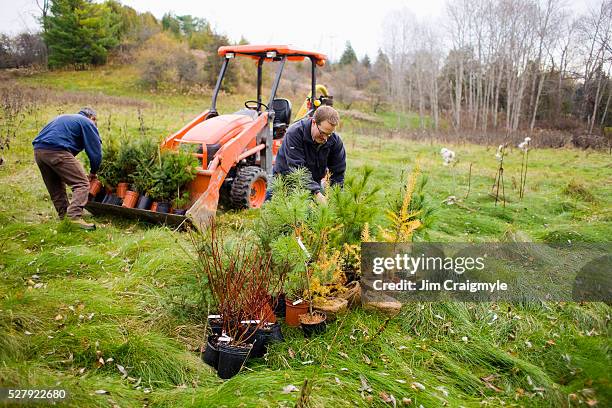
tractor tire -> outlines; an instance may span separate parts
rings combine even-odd
[[[259,167],[255,166],[248,166],[238,169],[236,176],[232,184],[230,192],[230,198],[232,206],[239,209],[250,208],[259,208],[265,200],[267,185],[267,173]]]

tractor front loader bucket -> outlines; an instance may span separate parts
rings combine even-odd
[[[120,206],[92,201],[89,201],[85,208],[94,215],[108,215],[139,220],[155,224],[161,224],[173,227],[185,227],[192,224],[191,223],[188,217],[180,215],[167,213],[161,213],[152,211],[133,208],[128,208]]]

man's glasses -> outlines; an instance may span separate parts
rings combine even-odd
[[[316,122],[315,123],[315,124],[317,128],[319,133],[324,136],[324,137],[329,138],[333,132],[333,131],[329,133],[322,131]]]

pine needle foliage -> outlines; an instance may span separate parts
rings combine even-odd
[[[339,236],[334,243],[336,247],[341,247],[345,243],[358,243],[364,225],[373,221],[378,210],[376,205],[377,195],[380,190],[380,185],[372,185],[373,167],[365,166],[358,175],[353,175],[348,177],[342,189],[337,187],[332,187],[327,196],[330,208],[337,223],[342,225]]]
[[[388,209],[385,216],[390,224],[388,228],[379,227],[380,236],[384,241],[393,242],[408,242],[412,241],[412,235],[422,224],[419,218],[421,214],[421,210],[412,210],[411,207],[412,198],[416,188],[418,176],[420,172],[417,166],[408,178],[405,191],[402,198],[402,202],[399,210]]]

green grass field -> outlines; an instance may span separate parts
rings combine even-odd
[[[460,406],[609,406],[612,402],[610,379],[610,307],[600,303],[534,303],[516,304],[424,303],[404,305],[401,314],[387,322],[385,316],[356,309],[329,326],[326,334],[306,341],[299,330],[284,328],[286,342],[274,346],[265,358],[251,362],[241,374],[225,382],[200,360],[199,350],[205,336],[197,270],[187,235],[164,228],[116,219],[96,218],[99,229],[89,233],[57,220],[32,156],[31,141],[41,127],[59,112],[74,112],[87,101],[98,109],[100,134],[162,138],[180,127],[208,105],[207,96],[155,95],[138,90],[132,73],[107,69],[88,72],[56,72],[20,79],[39,102],[32,104],[0,169],[0,387],[67,389],[70,394],[66,406],[177,406],[226,407],[294,406],[302,390],[313,407],[370,406],[413,406],[417,407]],[[508,235],[544,243],[575,241],[608,242],[612,233],[612,162],[608,153],[569,149],[540,149],[531,151],[525,199],[517,199],[521,152],[512,148],[506,160],[505,185],[506,205],[496,204],[489,194],[496,170],[495,149],[470,144],[442,145],[436,142],[378,138],[346,131],[342,133],[349,159],[349,174],[369,164],[382,188],[378,197],[381,207],[403,185],[402,174],[417,166],[428,179],[425,195],[435,211],[435,221],[427,231],[426,240],[441,242],[481,242],[505,240]],[[218,217],[223,232],[239,238],[248,234],[257,211],[223,212]],[[453,167],[443,167],[439,152],[442,146],[455,150],[459,162]],[[243,98],[236,96],[220,99],[220,111],[238,109]],[[459,202],[450,206],[442,202],[452,194]],[[472,166],[470,194],[466,197],[470,162]],[[299,391],[283,393],[287,385],[295,385]],[[13,94],[23,88],[8,85]],[[385,122],[394,115],[383,114]]]

